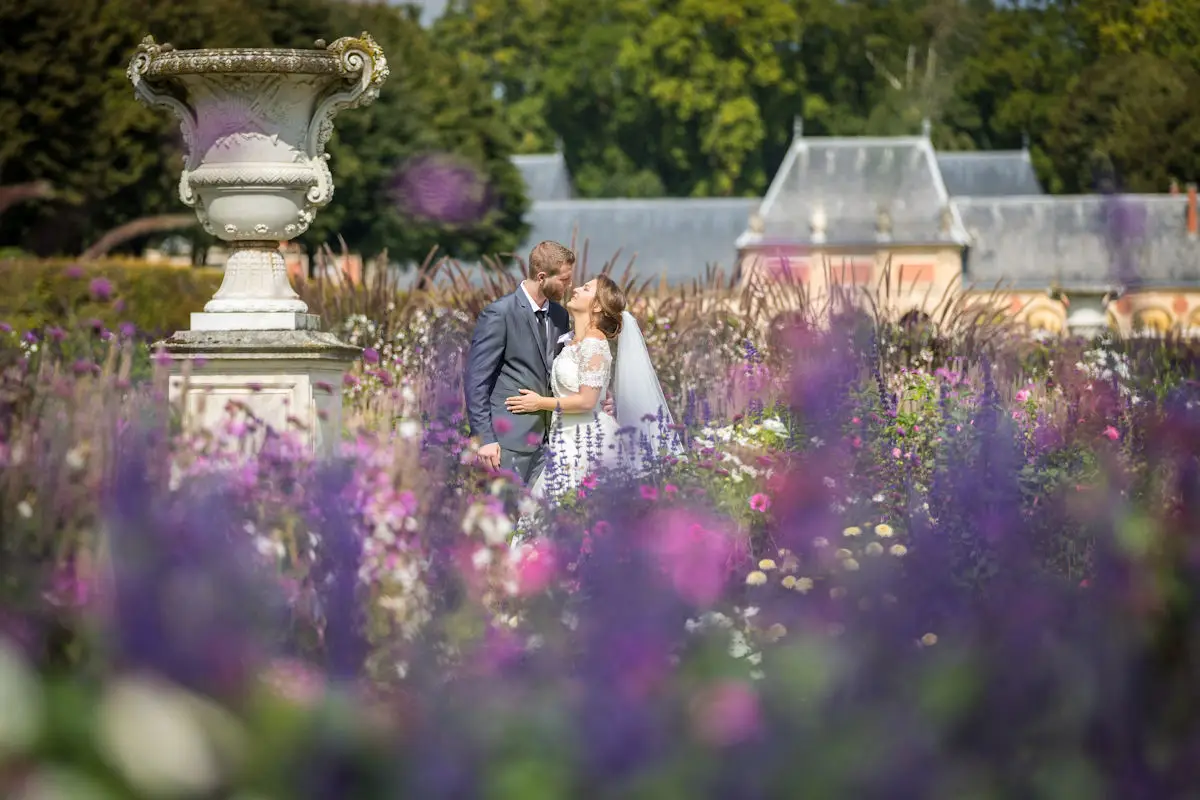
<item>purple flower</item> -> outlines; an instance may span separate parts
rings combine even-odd
[[[475,222],[485,215],[493,203],[492,193],[484,175],[471,164],[453,156],[436,154],[414,158],[403,165],[393,180],[389,193],[403,213],[414,218],[455,225],[467,225]]]
[[[102,277],[97,277],[92,280],[89,285],[89,292],[93,299],[99,301],[105,301],[111,298],[113,291],[112,283],[106,278]]]
[[[367,347],[362,352],[363,361],[368,364],[379,364],[380,358],[378,351],[373,348]]]

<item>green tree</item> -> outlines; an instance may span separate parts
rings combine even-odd
[[[802,28],[794,5],[786,0],[746,0],[735,4],[720,0],[619,0],[616,7],[631,26],[615,57],[619,75],[632,94],[644,99],[642,119],[638,120],[643,145],[641,163],[653,163],[666,188],[675,195],[726,196],[761,191],[770,176],[756,157],[772,135],[787,137],[797,105],[802,76],[796,74],[794,52]]]
[[[546,151],[560,139],[581,195],[734,195],[762,191],[783,153],[799,103],[798,47],[799,19],[791,0],[747,0],[738,4],[708,0],[458,0],[437,27],[436,36],[443,48],[457,53],[465,67],[495,87],[521,137],[521,149]]]
[[[7,46],[0,53],[0,115],[11,123],[0,141],[0,182],[10,185],[45,179],[57,189],[53,199],[14,206],[0,221],[0,244],[21,246],[43,254],[78,252],[106,230],[137,218],[182,210],[176,195],[182,144],[177,121],[169,114],[137,104],[124,71],[137,44],[146,33],[182,48],[232,46],[312,47],[314,41],[369,30],[380,42],[392,63],[392,75],[375,106],[341,115],[331,147],[337,192],[306,241],[310,244],[327,241],[340,231],[352,247],[371,254],[387,248],[398,260],[421,259],[435,243],[451,254],[466,257],[512,249],[522,233],[521,215],[525,207],[518,174],[508,161],[510,137],[485,84],[465,77],[451,58],[431,47],[426,33],[399,8],[313,0],[214,0],[186,5],[169,0],[0,0],[0,26]],[[388,199],[387,184],[409,157],[425,152],[452,153],[468,162],[488,188],[492,202],[474,219],[453,222],[406,217]]]
[[[1075,192],[1096,191],[1102,179],[1114,178],[1121,191],[1163,193],[1172,179],[1187,181],[1200,177],[1200,115],[1196,104],[1200,96],[1200,74],[1188,67],[1152,54],[1112,56],[1084,70],[1070,85],[1061,104],[1052,115],[1045,143],[1066,191]]]
[[[336,187],[334,199],[319,215],[305,240],[310,246],[333,240],[337,234],[368,255],[386,249],[394,260],[419,262],[436,246],[441,254],[466,259],[510,253],[519,245],[527,228],[521,220],[528,206],[518,169],[511,163],[512,137],[501,108],[485,82],[465,72],[450,54],[433,47],[427,34],[410,15],[384,5],[345,5],[340,13],[341,30],[368,30],[388,55],[391,74],[375,104],[339,115],[329,149]],[[427,191],[448,202],[447,216],[421,213],[419,199],[397,192],[406,175],[410,177],[408,192]],[[483,203],[473,195],[476,191],[486,193]]]

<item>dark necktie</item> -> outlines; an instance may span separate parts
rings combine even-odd
[[[537,320],[537,325],[539,344],[544,355],[548,355],[549,351],[548,346],[548,336],[546,328],[546,318],[547,312],[544,310],[537,310],[535,313]]]

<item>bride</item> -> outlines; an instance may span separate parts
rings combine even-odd
[[[678,454],[683,451],[637,322],[626,310],[624,292],[610,277],[602,275],[575,289],[565,306],[572,319],[573,338],[554,359],[551,369],[552,397],[545,397],[525,388],[505,402],[510,413],[553,412],[546,469],[535,479],[531,492],[536,497],[555,496],[578,487],[584,479],[601,468],[625,466],[637,474],[646,470],[660,452]],[[602,411],[602,404],[611,383],[616,418]]]

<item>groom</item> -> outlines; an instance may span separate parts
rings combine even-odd
[[[543,467],[551,413],[510,414],[504,400],[527,388],[543,395],[550,395],[550,370],[561,337],[570,331],[569,315],[560,303],[570,290],[576,258],[570,249],[556,242],[542,241],[529,254],[527,276],[514,292],[490,304],[480,315],[472,337],[464,382],[471,436],[479,441],[478,459],[486,468],[511,470],[530,486]]]

